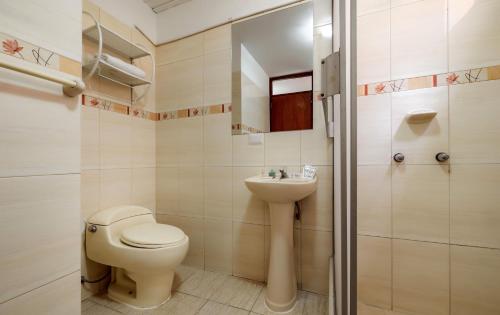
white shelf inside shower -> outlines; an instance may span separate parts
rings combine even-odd
[[[151,55],[148,51],[124,38],[118,34],[107,28],[101,24],[103,47],[108,49],[126,58],[130,59],[134,59],[142,57]],[[83,30],[83,36],[92,41],[98,43],[99,41],[99,34],[97,25],[93,26]]]
[[[98,59],[98,66],[96,74],[107,79],[126,86],[133,87],[142,85],[151,84],[151,82],[143,78],[134,75],[127,72],[108,63],[101,59]],[[84,70],[90,71],[94,65],[95,60],[88,63],[83,66]]]
[[[436,110],[422,108],[420,109],[413,110],[409,112],[408,111],[407,118],[408,122],[413,123],[417,123],[426,122],[432,120],[437,114]]]

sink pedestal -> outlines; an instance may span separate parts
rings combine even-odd
[[[287,312],[293,309],[297,295],[297,289],[295,268],[294,263],[295,261],[293,243],[294,206],[296,201],[301,200],[314,192],[317,187],[317,178],[296,177],[290,178],[275,178],[263,176],[249,177],[245,181],[246,186],[250,191],[269,203],[270,211],[271,236],[270,243],[270,254],[266,296],[265,302],[268,308],[276,312]]]
[[[294,203],[269,203],[270,209],[271,236],[270,243],[270,257],[267,284],[266,299],[266,304],[271,311],[281,312],[285,312],[292,309],[295,304],[297,293],[297,287],[293,241]]]

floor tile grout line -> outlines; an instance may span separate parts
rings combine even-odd
[[[250,312],[253,312],[253,310],[256,304],[259,299],[260,295],[263,293],[265,286],[262,286],[261,289],[260,289],[256,299],[255,300],[251,307]]]

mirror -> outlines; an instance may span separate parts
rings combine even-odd
[[[313,129],[313,7],[312,2],[307,2],[232,24],[232,116],[233,134],[240,134]]]

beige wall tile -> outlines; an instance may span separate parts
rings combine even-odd
[[[203,217],[204,211],[204,188],[203,167],[195,167],[179,167],[179,215]]]
[[[231,113],[225,113],[223,114],[218,114],[208,115],[203,117],[204,157],[204,164],[207,166],[232,166],[232,146],[231,123]]]
[[[450,86],[450,142],[451,158],[453,163],[496,163],[500,162],[500,125],[497,118],[500,117],[500,108],[498,105],[498,92],[500,88],[500,81],[490,81],[479,83]]]
[[[397,7],[400,6],[406,5],[420,1],[423,1],[421,0],[391,0],[391,8]]]
[[[59,85],[42,81],[37,78],[13,76],[16,80],[9,84],[6,73],[2,77],[0,88],[0,94],[2,113],[0,117],[0,147],[5,148],[0,155],[0,177],[52,174],[75,173],[80,172],[80,114],[78,102],[78,98],[68,98],[63,96]],[[8,76],[12,76],[10,71]]]
[[[261,172],[262,168],[256,167],[233,167],[233,220],[242,222],[258,224],[264,224],[264,211],[266,207],[266,203],[250,192],[244,183],[244,180],[249,177],[259,175]]]
[[[388,10],[390,7],[391,0],[358,0],[357,3],[357,15],[360,16],[367,14],[372,13],[383,10]]]
[[[301,247],[302,289],[304,290],[322,294],[328,294],[329,280],[329,261],[332,254],[332,232],[326,231],[318,231],[301,229]]]
[[[358,302],[357,307],[357,314],[360,315],[404,315],[403,313],[388,311],[378,307],[370,306],[360,302]]]
[[[178,123],[178,128],[176,133],[170,135],[170,137],[174,136],[178,137],[178,143],[179,165],[184,166],[203,165],[204,158],[203,151],[203,116],[180,119]]]
[[[179,148],[179,141],[178,137],[179,127],[180,120],[164,120],[156,123],[156,162],[158,167],[163,167],[178,166],[180,157]]]
[[[231,103],[231,80],[232,76],[231,67],[231,50],[229,49],[224,50],[204,55],[204,84],[203,105],[210,105],[226,103]]]
[[[155,190],[156,182],[155,178],[156,176],[156,168],[132,168],[132,185],[131,200],[132,204],[142,206],[155,211],[156,207],[156,188]]]
[[[496,250],[480,248],[475,248],[463,246],[451,246],[451,315],[467,315],[471,314],[494,315],[500,313],[500,301],[498,298],[500,295],[500,251]]]
[[[451,214],[451,243],[458,244],[480,246],[494,248],[500,248],[500,234],[498,231],[500,224],[500,213],[497,208],[500,203],[500,196],[498,192],[500,185],[500,165],[490,164],[492,165],[453,165],[451,172],[450,190]]]
[[[198,34],[164,45],[158,46],[156,50],[156,61],[157,65],[162,65],[178,61],[192,58],[197,57],[203,55],[203,34]]]
[[[203,103],[203,57],[198,57],[176,62],[166,65],[158,66],[156,75],[158,89],[156,89],[156,107],[159,112],[199,106]]]
[[[367,236],[358,236],[358,245],[357,249],[358,253],[358,297],[361,302],[368,305],[372,305],[386,309],[392,309],[392,248],[391,239]]]
[[[81,168],[85,170],[88,169],[100,169],[99,134],[99,109],[82,106],[81,109]]]
[[[493,0],[478,0],[474,1],[460,0],[449,0],[449,21],[448,28],[450,40],[449,45],[450,70],[454,71],[500,64],[500,26],[497,20],[500,13],[500,2]]]
[[[446,72],[448,67],[447,60],[447,34],[446,30],[447,24],[447,0],[423,0],[406,5],[397,7],[391,9],[391,79],[398,79],[425,75]]]
[[[0,302],[4,302],[80,269],[80,232],[80,198],[80,174],[66,175],[39,176],[6,178],[0,178],[0,219],[1,225],[0,234],[2,253],[0,257],[0,274],[2,281],[0,288]]]
[[[132,89],[133,104],[134,108],[141,108],[152,112],[156,112],[156,81],[153,76],[153,67],[154,65],[150,56],[144,56],[146,57],[138,58],[133,60],[133,64],[143,70],[146,74],[146,78],[152,81],[152,84],[149,85],[137,86]],[[134,34],[139,32],[134,29]],[[144,39],[139,42],[146,41],[148,40]],[[152,52],[154,59],[154,49]],[[137,98],[141,97],[141,99]]]
[[[100,209],[105,209],[111,207],[129,204],[131,203],[132,175],[131,169],[111,169],[107,170],[101,170],[100,204]]]
[[[321,129],[305,130],[301,130],[301,164],[320,165],[333,165],[333,140],[327,137],[325,128],[319,128]]]
[[[393,136],[392,147],[392,151],[393,155],[401,151],[405,156],[404,164],[440,164],[436,161],[435,155],[440,152],[449,152],[448,143],[448,87],[437,87],[439,88],[422,89],[418,90],[401,92],[392,94],[392,132]],[[430,121],[414,123],[407,120],[408,114],[412,111],[424,108],[436,111],[437,115]]]
[[[358,169],[357,212],[358,226],[358,233],[375,236],[382,236],[389,237],[393,234],[391,225],[392,221],[391,206],[391,167],[387,165],[381,165],[379,166],[359,166]]]
[[[160,167],[156,169],[156,199],[157,205],[156,207],[157,213],[169,213],[171,214],[178,213],[179,209],[179,201],[180,197],[179,190],[179,167]]]
[[[204,213],[205,217],[232,219],[233,192],[232,171],[232,167],[205,167],[204,180],[204,206],[205,211]]]
[[[130,105],[131,88],[117,83],[108,79],[102,77],[98,77],[99,83],[98,88],[99,86],[99,94],[104,96],[117,102],[123,104]],[[119,55],[114,55],[117,56]]]
[[[80,189],[81,207],[81,211],[83,220],[87,220],[100,209],[100,170],[83,170],[81,173],[81,185]]]
[[[375,164],[390,164],[391,162],[391,98],[390,94],[384,94],[380,95],[374,95],[362,97],[358,97],[358,165]]]
[[[318,185],[316,191],[301,201],[301,227],[304,228],[319,230],[332,230],[333,202],[333,167],[329,166],[317,166],[317,175]]]
[[[120,168],[130,168],[132,165],[132,158],[131,141],[132,133],[131,116],[120,114],[108,111],[100,111],[100,144],[101,166],[102,169]]]
[[[189,249],[186,257],[182,263],[185,265],[202,269],[204,268],[204,239],[203,218],[182,217],[184,216],[166,215],[161,214],[156,216],[159,223],[168,224],[179,227],[189,238]]]
[[[156,137],[155,126],[156,122],[144,119],[136,118],[131,118],[132,138],[131,142],[132,150],[132,167],[156,167]]]
[[[390,14],[390,10],[384,10],[371,14],[364,15],[357,18],[357,58],[357,79],[358,83],[365,83],[386,81],[390,80],[391,71],[390,66]]]
[[[233,231],[232,224],[233,224],[231,219],[210,219],[206,218],[204,221],[205,241],[205,269],[207,270],[220,272],[230,274],[232,274],[232,251],[233,239],[232,235]]]
[[[226,24],[219,27],[214,28],[203,33],[204,39],[204,52],[205,54],[220,50],[231,49],[231,24]]]
[[[19,315],[32,314],[36,309],[36,314],[43,315],[57,315],[80,314],[80,272],[77,271],[55,281],[40,287],[21,296],[0,305],[0,314]]]
[[[450,294],[449,281],[450,277],[449,262],[449,245],[430,243],[409,241],[403,240],[393,240],[393,308],[395,311],[408,312],[414,314],[420,314],[445,315],[449,314],[449,300]]]
[[[265,233],[263,225],[257,225],[233,222],[233,275],[259,281],[264,281],[265,256]]]
[[[283,132],[265,133],[265,164],[270,165],[291,166],[300,164],[300,131],[295,131],[291,132]]]
[[[233,166],[264,166],[264,146],[265,138],[263,139],[263,143],[255,145],[248,143],[248,135],[236,135],[232,136],[233,146]]]
[[[416,240],[449,243],[449,167],[445,165],[440,166],[436,165],[399,165],[392,168],[392,192],[393,236],[398,238],[402,238]]]
[[[154,112],[156,111],[156,81],[152,81],[154,83],[149,86],[141,86],[135,87],[132,91],[134,99],[135,99],[147,91],[143,98],[137,102],[134,103],[134,107],[138,107]],[[139,45],[143,47],[153,55],[153,58],[155,58],[156,48],[154,44],[149,41],[141,32],[134,28],[132,31],[132,42]],[[139,58],[134,60],[134,64],[145,71],[148,79],[152,73],[153,64],[150,57],[146,56],[147,57]]]

